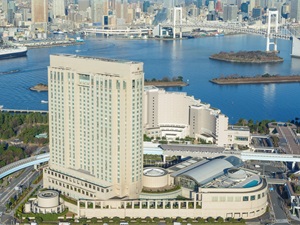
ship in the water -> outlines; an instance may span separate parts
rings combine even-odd
[[[20,57],[26,56],[27,52],[27,47],[10,46],[3,45],[5,46],[0,46],[0,60],[2,59],[6,59]]]

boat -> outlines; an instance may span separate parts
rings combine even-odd
[[[84,39],[83,39],[79,37],[77,37],[76,40],[76,42],[84,42]]]
[[[0,46],[0,59],[6,59],[20,57],[26,56],[27,52],[27,47],[10,46],[9,46],[3,45],[5,46]]]
[[[224,35],[224,33],[216,33],[215,36],[218,37],[223,37]]]
[[[53,31],[53,34],[64,34],[64,32],[59,30],[55,30],[57,31]]]
[[[41,103],[46,104],[49,102],[45,100],[41,100]]]

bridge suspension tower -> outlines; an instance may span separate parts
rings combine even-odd
[[[173,39],[177,38],[176,37],[176,28],[177,16],[178,14],[178,18],[180,26],[179,38],[182,38],[182,7],[178,7],[174,6],[173,9]]]
[[[269,8],[271,9],[268,9],[268,19],[267,36],[266,35],[267,40],[266,51],[270,51],[270,46],[273,45],[273,50],[276,51],[277,51],[277,42],[276,38],[273,34],[275,33],[276,35],[278,32],[278,10],[273,8]],[[271,28],[272,22],[276,24],[275,25],[274,32],[271,32]],[[276,21],[272,20],[275,16],[275,20]]]

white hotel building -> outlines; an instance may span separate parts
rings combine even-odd
[[[142,128],[142,108],[144,79],[143,64],[138,62],[114,60],[70,55],[51,55],[48,71],[49,103],[49,118],[50,156],[49,167],[44,170],[44,187],[62,190],[62,193],[75,199],[86,198],[108,199],[116,196],[121,197],[137,198],[142,188],[143,151]]]
[[[170,92],[151,86],[146,86],[144,93],[144,101],[143,105],[144,109],[144,113],[143,117],[144,121],[144,129],[146,134],[151,137],[166,137],[167,140],[174,140],[177,138],[184,138],[188,136],[195,138],[199,138],[216,144],[221,147],[232,147],[234,144],[239,145],[248,146],[250,142],[250,131],[245,127],[228,126],[228,117],[221,113],[219,109],[212,108],[209,104],[203,103],[191,96],[187,96],[186,93],[180,92]]]
[[[79,217],[142,217],[192,217],[213,217],[252,218],[260,216],[267,210],[267,183],[256,172],[242,169],[243,163],[239,158],[232,156],[213,159],[190,159],[165,170],[158,168],[146,168],[143,172],[143,123],[148,134],[155,136],[166,136],[170,138],[189,136],[198,137],[209,136],[219,145],[229,145],[239,137],[247,138],[247,132],[237,135],[240,131],[228,130],[228,118],[217,110],[183,93],[172,93],[154,88],[147,88],[144,93],[144,81],[143,64],[138,62],[107,59],[70,55],[51,55],[48,73],[50,158],[48,167],[44,168],[43,184],[44,188],[58,190],[62,194],[77,201],[76,205],[65,200],[64,205]],[[54,192],[52,196],[44,195],[49,199],[38,198],[38,203],[53,202],[52,206],[60,204],[57,196]],[[33,203],[33,211],[45,212],[44,208],[45,204],[37,204]],[[185,196],[188,200],[176,200],[178,195]]]

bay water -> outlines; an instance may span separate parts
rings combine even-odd
[[[159,79],[166,76],[170,77],[183,76],[184,80],[189,82],[189,86],[181,88],[168,88],[167,91],[182,91],[199,99],[203,102],[210,103],[212,107],[219,108],[224,114],[228,116],[231,123],[235,123],[240,118],[257,120],[274,119],[278,121],[285,121],[300,117],[300,83],[278,84],[264,84],[226,85],[222,86],[210,83],[210,79],[224,75],[236,74],[249,76],[260,75],[265,73],[285,75],[300,74],[300,59],[291,57],[292,42],[288,40],[278,40],[279,55],[284,58],[284,63],[252,64],[242,64],[222,62],[208,59],[210,55],[221,51],[266,50],[266,39],[260,36],[250,35],[231,35],[233,36],[214,37],[180,40],[152,40],[128,39],[88,37],[83,45],[65,46],[46,48],[29,49],[26,57],[4,60],[0,60],[0,105],[12,109],[34,109],[47,110],[47,104],[42,104],[40,100],[48,100],[47,92],[33,92],[28,89],[39,83],[47,83],[47,66],[49,66],[49,55],[54,54],[75,54],[87,56],[103,57],[139,61],[144,63],[145,78],[150,79],[154,78]],[[4,74],[9,71],[13,72]]]

